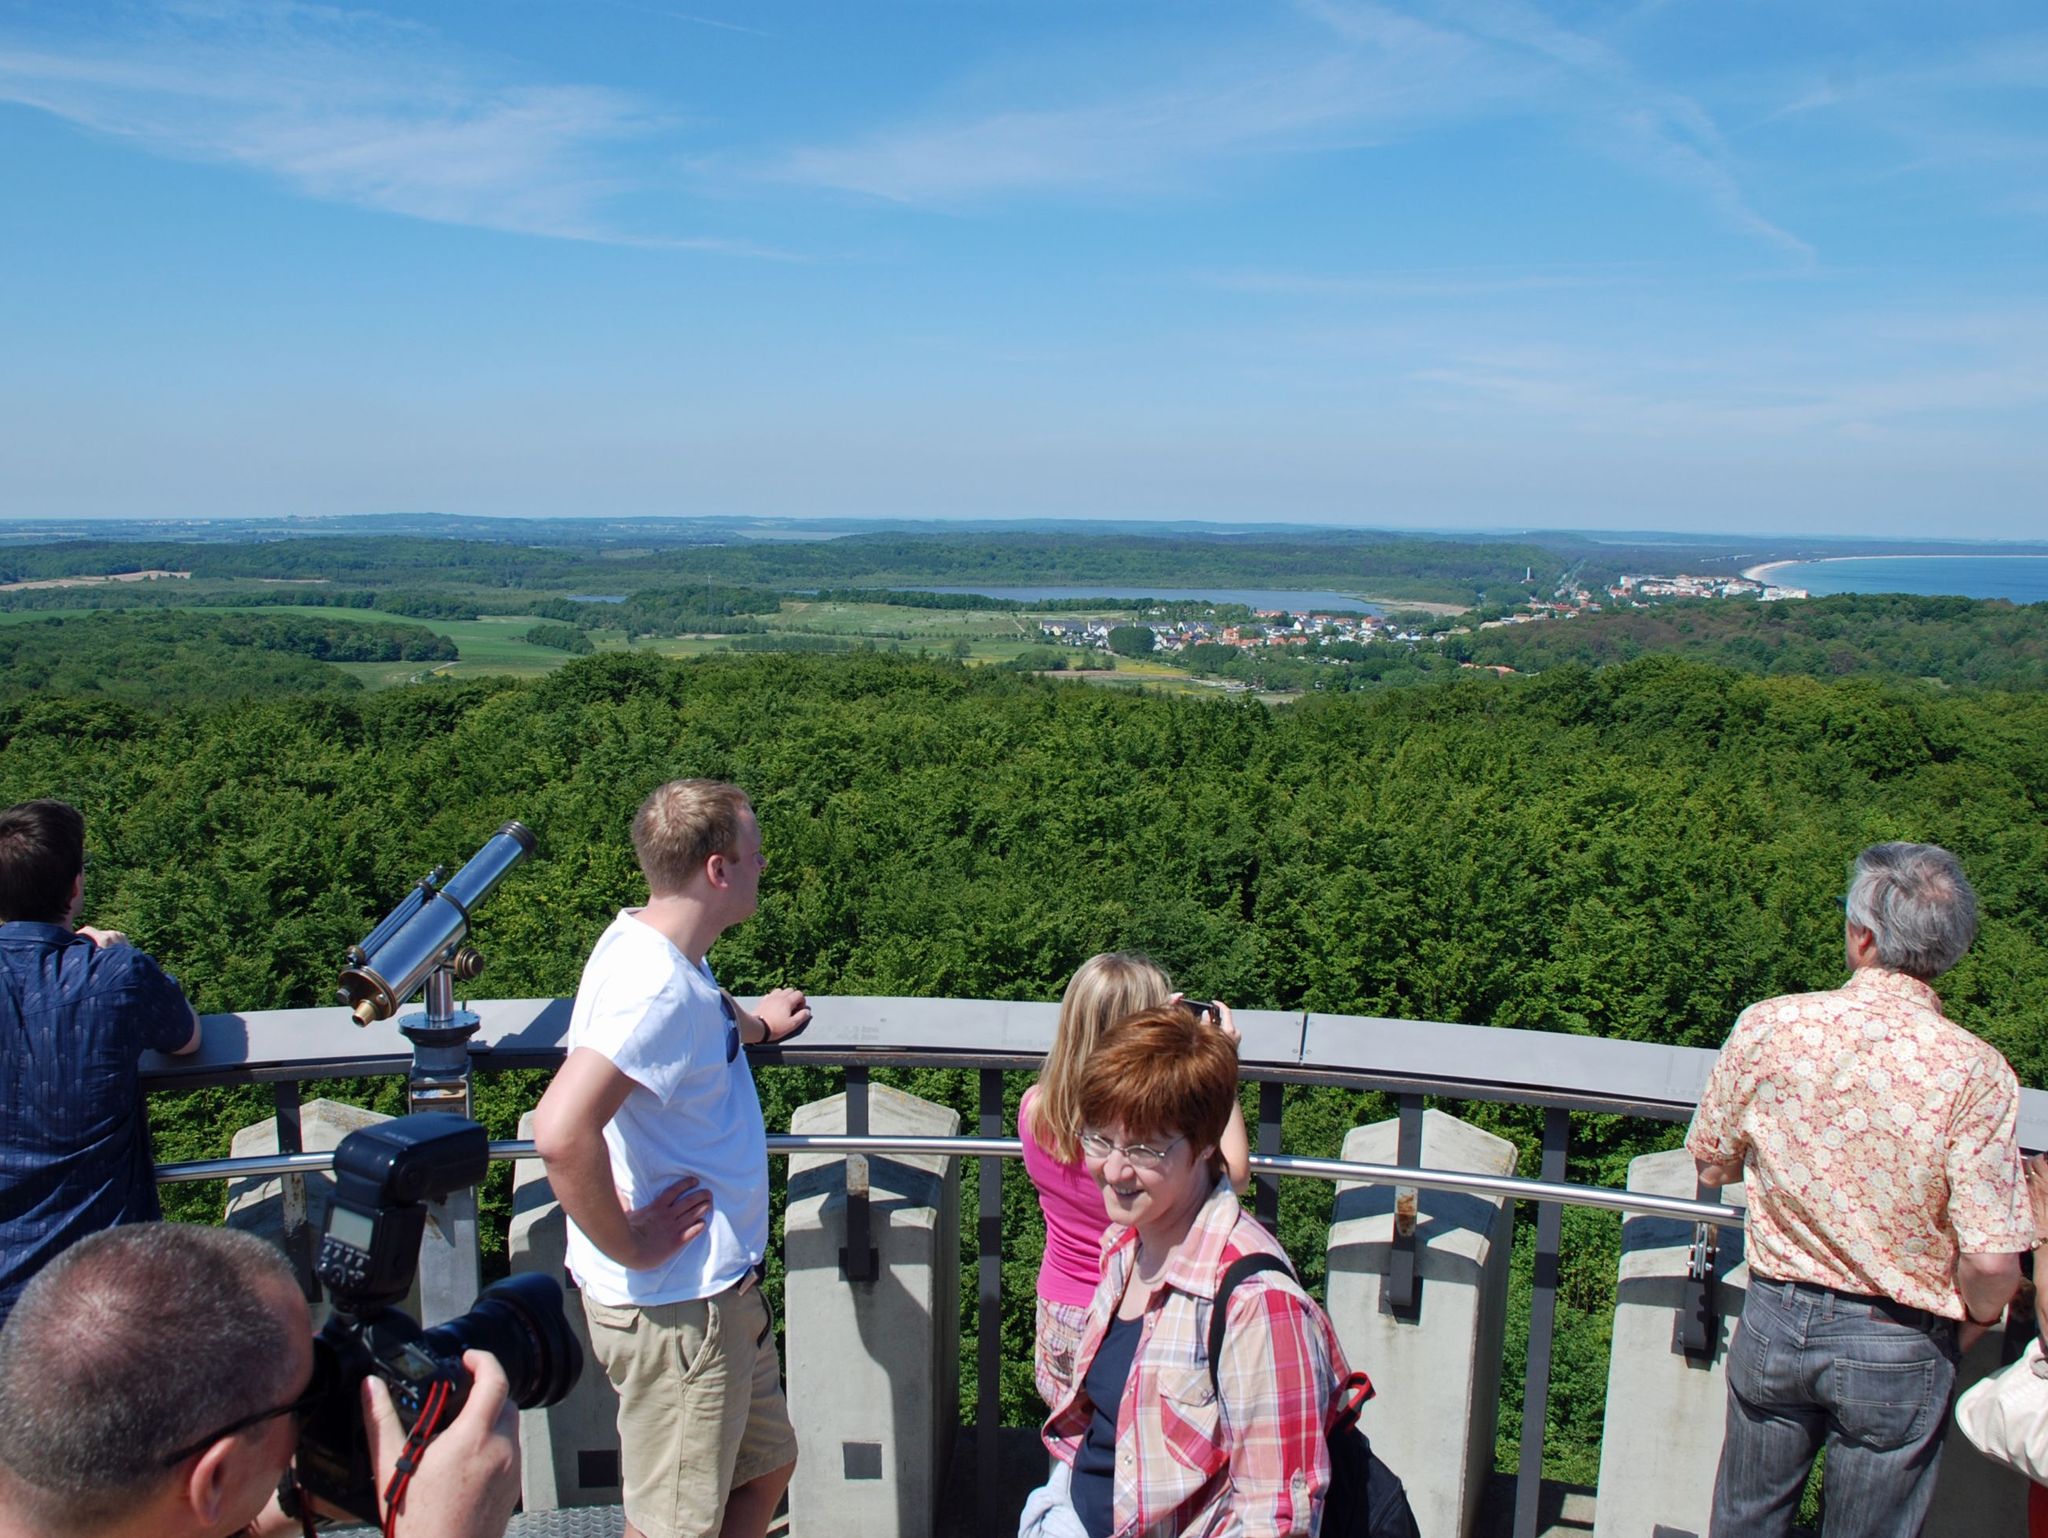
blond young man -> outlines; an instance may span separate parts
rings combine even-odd
[[[627,1533],[652,1538],[760,1538],[793,1474],[796,1454],[767,1307],[757,1284],[768,1240],[768,1179],[764,1124],[743,1047],[783,1041],[807,1025],[811,1012],[800,989],[777,988],[748,1012],[717,984],[704,958],[715,939],[755,913],[764,861],[759,824],[744,792],[728,784],[681,779],[654,790],[635,816],[632,841],[651,894],[645,907],[623,910],[598,942],[582,973],[566,1044],[569,1055],[536,1111],[536,1143],[569,1221],[568,1264],[581,1288],[594,1351],[617,1389]]]

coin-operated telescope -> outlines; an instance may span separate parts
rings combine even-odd
[[[348,948],[335,996],[363,1027],[394,1016],[422,988],[424,1010],[400,1017],[399,1029],[413,1044],[413,1062],[408,1084],[408,1112],[440,1111],[466,1118],[472,1115],[470,1041],[481,1024],[475,1012],[454,1007],[454,985],[480,975],[484,958],[468,943],[473,911],[513,867],[536,849],[535,836],[518,821],[507,821],[451,879],[440,866],[421,879],[361,943]],[[466,1309],[476,1295],[475,1246],[476,1211],[474,1189],[463,1189],[428,1204],[428,1233],[422,1247],[420,1278],[429,1315],[445,1319]]]
[[[469,1041],[481,1023],[475,1013],[454,1008],[454,983],[474,979],[483,969],[483,957],[467,943],[473,911],[515,864],[535,850],[534,835],[516,820],[505,823],[451,879],[441,866],[426,874],[360,944],[350,947],[338,979],[337,998],[363,1027],[391,1016],[424,987],[424,1011],[401,1017],[398,1027],[414,1046],[414,1064],[409,1086],[409,1109],[469,1115]]]

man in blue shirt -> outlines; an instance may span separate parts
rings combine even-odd
[[[44,799],[0,810],[0,1323],[32,1276],[79,1238],[114,1225],[154,1220],[161,1216],[137,1068],[143,1049],[189,1054],[201,1042],[198,1018],[174,979],[119,933],[79,925],[85,865],[83,816],[67,803]]]

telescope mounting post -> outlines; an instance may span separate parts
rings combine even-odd
[[[476,1014],[455,1007],[455,985],[478,977],[484,959],[467,944],[472,912],[514,865],[535,851],[533,832],[515,820],[504,823],[452,878],[439,865],[416,885],[359,945],[348,947],[335,996],[362,1027],[394,1016],[414,993],[423,990],[424,1011],[400,1017],[398,1027],[414,1048],[407,1095],[409,1112],[444,1112],[471,1119],[471,1040],[481,1024]],[[428,1205],[419,1272],[422,1320],[431,1326],[466,1312],[477,1297],[477,1201],[467,1188]]]
[[[472,1119],[470,1042],[480,1024],[479,1015],[454,1006],[454,958],[433,968],[424,985],[425,1012],[402,1016],[398,1027],[413,1045],[414,1056],[407,1087],[407,1112],[440,1111]],[[466,1313],[478,1297],[478,1207],[475,1187],[463,1187],[427,1205],[427,1221],[421,1244],[419,1274],[422,1324],[431,1326]]]

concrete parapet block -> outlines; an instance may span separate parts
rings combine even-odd
[[[541,1160],[527,1158],[515,1166],[513,1216],[507,1241],[512,1274],[537,1273],[554,1277],[564,1288],[564,1315],[584,1354],[584,1369],[573,1391],[550,1409],[521,1411],[522,1501],[528,1512],[591,1505],[616,1506],[622,1499],[616,1393],[591,1349],[581,1297],[566,1270],[566,1216],[555,1199]],[[522,1116],[517,1136],[532,1139],[532,1112]]]
[[[1713,1274],[1718,1333],[1711,1359],[1694,1360],[1673,1347],[1684,1296],[1696,1225],[1679,1218],[1624,1213],[1595,1520],[1595,1538],[1642,1538],[1660,1531],[1675,1537],[1706,1534],[1725,1426],[1727,1350],[1746,1297],[1748,1274],[1741,1228],[1722,1228]],[[1697,1194],[1697,1170],[1691,1153],[1681,1149],[1638,1157],[1630,1162],[1627,1190],[1689,1199]],[[1745,1191],[1738,1185],[1723,1189],[1722,1201],[1743,1206]]]
[[[1514,1215],[1508,1201],[1463,1193],[1418,1191],[1416,1226],[1420,1308],[1412,1322],[1382,1310],[1382,1298],[1393,1257],[1396,1226],[1396,1188],[1347,1182],[1338,1186],[1328,1252],[1328,1307],[1349,1360],[1370,1375],[1379,1393],[1360,1421],[1379,1455],[1403,1478],[1422,1533],[1441,1538],[1470,1532],[1492,1471]],[[1517,1153],[1512,1143],[1436,1109],[1424,1113],[1421,1164],[1429,1168],[1491,1174],[1512,1174]],[[1351,1130],[1341,1152],[1347,1162],[1397,1163],[1399,1122],[1389,1120]]]
[[[785,1218],[786,1371],[789,1402],[801,1452],[789,1494],[792,1532],[831,1532],[838,1538],[932,1538],[958,1414],[959,1252],[959,1168],[955,1157],[901,1154],[858,1156],[801,1154],[791,1157]],[[961,1128],[957,1112],[880,1085],[868,1088],[871,1132],[951,1136]],[[869,1192],[870,1238],[877,1262],[873,1281],[848,1281],[842,1273],[849,1187]],[[822,1134],[846,1130],[844,1095],[800,1106],[792,1116],[791,1132]]]
[[[330,1172],[310,1172],[293,1180],[277,1176],[250,1177],[228,1181],[225,1220],[228,1226],[257,1234],[280,1245],[308,1285],[321,1296],[309,1298],[316,1330],[331,1311],[310,1270],[324,1227],[334,1181]],[[331,1152],[351,1132],[392,1119],[388,1115],[324,1098],[303,1103],[300,1113],[301,1148],[308,1152]],[[268,1118],[240,1129],[232,1139],[231,1152],[234,1157],[251,1157],[280,1152],[276,1118]],[[417,1318],[421,1307],[417,1275],[411,1291],[399,1306]],[[302,1183],[302,1194],[291,1187]]]

